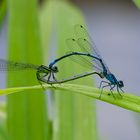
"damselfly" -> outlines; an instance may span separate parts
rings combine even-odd
[[[124,87],[123,81],[119,80],[117,80],[114,74],[110,72],[110,71],[104,61],[100,55],[100,54],[95,44],[92,40],[90,36],[86,30],[82,25],[75,25],[74,31],[77,38],[75,39],[73,38],[67,39],[67,43],[69,48],[70,48],[71,52],[70,52],[62,57],[58,59],[57,59],[49,65],[50,68],[58,61],[67,57],[71,58],[73,60],[78,63],[82,64],[82,66],[87,67],[91,69],[94,67],[95,70],[101,78],[105,78],[109,81],[101,81],[100,85],[101,91],[100,98],[102,93],[102,92],[104,88],[109,86],[111,92],[115,99],[115,97],[112,91],[116,86],[118,92],[120,95],[121,97],[120,89],[123,93],[122,87]],[[102,85],[104,83],[107,85]]]
[[[99,76],[101,75],[96,72],[89,72],[82,74],[76,75],[65,79],[57,80],[55,76],[55,72],[56,73],[59,71],[57,66],[48,67],[44,65],[40,65],[40,66],[38,65],[22,63],[18,62],[10,61],[2,59],[0,59],[0,71],[13,71],[30,70],[36,70],[36,75],[37,79],[42,86],[42,81],[43,83],[52,84],[50,85],[55,84],[62,83],[78,79],[84,77],[94,74],[98,74]]]
[[[90,62],[91,64],[92,62],[92,68],[94,65],[94,67],[97,71],[98,72],[103,74],[103,76],[109,81],[101,81],[100,85],[100,89],[101,87],[102,89],[109,86],[110,88],[110,90],[113,96],[114,96],[112,90],[116,87],[119,94],[121,95],[120,93],[120,89],[123,93],[122,87],[124,87],[123,81],[119,80],[117,80],[117,79],[113,73],[111,73],[104,61],[100,55],[100,54],[97,48],[96,47],[95,43],[93,42],[90,36],[86,30],[82,25],[76,25],[75,28],[75,33],[77,37],[77,41],[76,41],[82,52],[89,54],[92,54],[94,56]],[[70,39],[69,42],[74,45],[75,41],[76,40]],[[73,51],[73,48],[70,44],[69,46],[69,48],[70,46]],[[87,59],[84,57],[84,60],[85,58],[87,62],[88,61],[90,60],[88,59]],[[107,84],[103,86],[102,85],[103,83]],[[100,96],[101,98],[102,90],[101,92]],[[95,57],[97,58],[99,59],[95,59]]]

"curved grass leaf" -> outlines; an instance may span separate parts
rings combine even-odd
[[[56,84],[55,87],[47,84],[42,85],[47,89],[62,90],[66,91],[70,91],[70,93],[75,93],[87,96],[93,98],[95,98],[102,101],[118,106],[123,108],[129,110],[136,112],[140,112],[140,97],[132,94],[127,93],[123,93],[122,98],[121,98],[117,92],[113,92],[116,97],[116,100],[112,95],[108,95],[110,94],[110,91],[104,90],[100,100],[99,98],[101,91],[98,89],[93,87],[80,85],[76,84]],[[0,95],[7,95],[13,93],[22,91],[27,90],[35,89],[39,89],[43,88],[39,85],[35,85],[37,86],[20,87],[11,88],[3,89],[0,90]]]

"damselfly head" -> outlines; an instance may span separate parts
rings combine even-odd
[[[123,81],[119,80],[121,81],[118,81],[118,85],[120,88],[124,87]]]
[[[55,66],[51,68],[54,73],[57,73],[58,71],[58,70],[57,66]]]

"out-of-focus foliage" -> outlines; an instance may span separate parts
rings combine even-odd
[[[54,98],[54,105],[52,105],[55,111],[52,122],[53,140],[74,140],[78,139],[83,140],[89,140],[93,139],[96,140],[97,136],[96,130],[96,122],[95,105],[93,99],[88,98],[77,94],[70,94],[66,91],[55,91]],[[41,23],[41,38],[43,49],[44,62],[49,59],[50,60],[54,60],[57,54],[57,58],[63,56],[68,51],[68,47],[67,47],[65,42],[67,38],[73,37],[74,33],[74,25],[78,23],[86,25],[85,24],[83,16],[80,11],[76,6],[71,3],[67,1],[60,1],[52,0],[44,3],[41,7],[42,7],[40,15]],[[62,79],[70,73],[81,72],[82,68],[80,69],[77,64],[74,63],[71,68],[70,63],[72,61],[68,61],[65,59],[57,65],[59,69],[58,78]],[[88,78],[75,81],[72,83],[87,83],[93,86],[92,77],[88,77]],[[53,52],[49,53],[50,50],[53,50]],[[87,122],[83,124],[83,120]],[[50,62],[46,63],[47,64]],[[63,94],[66,93],[68,94]]]
[[[2,22],[6,13],[6,0],[0,0],[0,26]]]
[[[133,1],[138,8],[140,9],[140,0],[133,0]]]
[[[5,102],[1,100],[0,103],[0,140],[8,140],[8,136],[6,132],[6,106]]]
[[[8,60],[11,60],[20,62],[38,64],[38,65],[42,64],[42,53],[40,39],[39,25],[38,14],[38,0],[8,0]],[[23,91],[18,94],[8,95],[7,100],[7,125],[8,133],[10,140],[44,140],[48,139],[48,132],[49,122],[47,116],[46,101],[45,94],[43,94],[43,90],[33,90],[26,92]],[[8,71],[8,78],[7,83],[8,87],[18,86],[25,85],[33,85],[38,83],[36,76],[36,71],[26,71],[14,72]]]

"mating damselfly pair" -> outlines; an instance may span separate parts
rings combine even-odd
[[[112,91],[116,87],[117,90],[121,97],[121,92],[123,92],[122,87],[124,86],[123,81],[119,80],[117,80],[115,76],[110,71],[105,63],[91,38],[86,30],[83,26],[78,24],[74,26],[74,31],[77,38],[76,39],[72,38],[67,39],[66,41],[68,46],[70,50],[70,52],[56,59],[49,64],[49,66],[41,65],[39,66],[31,64],[28,64],[16,62],[0,59],[0,70],[28,70],[32,69],[36,70],[36,75],[37,79],[42,86],[42,83],[55,84],[62,83],[74,80],[85,77],[90,75],[97,74],[101,79],[105,78],[107,81],[102,80],[100,84],[101,92],[100,97],[105,87],[110,87],[110,91],[114,97],[115,98]],[[61,79],[61,80],[56,79],[55,74],[59,72],[58,67],[54,65],[62,60],[66,59],[64,58],[70,58],[76,62],[80,64],[82,64],[82,66],[90,68],[92,71],[70,77],[65,79]],[[104,82],[107,85],[103,85]]]

